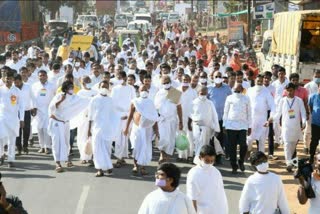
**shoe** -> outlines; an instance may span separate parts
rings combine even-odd
[[[38,153],[45,153],[45,149],[44,148],[40,148],[38,151]]]
[[[4,158],[4,154],[0,159],[0,166],[4,164],[5,156]]]
[[[46,148],[44,153],[48,155],[49,154],[51,154],[51,150],[48,148]]]
[[[309,153],[309,149],[308,148],[304,148],[303,151],[307,156]]]
[[[8,162],[8,168],[13,168],[14,166],[13,162]]]
[[[231,173],[233,174],[237,174],[237,168],[233,168]]]
[[[245,167],[243,162],[239,161],[238,160],[238,164],[241,171],[244,172],[245,171]]]
[[[113,174],[113,173],[112,169],[110,169],[106,171],[107,174],[105,175],[109,176]]]
[[[288,172],[292,172],[293,171],[292,168],[293,170],[293,165],[288,165],[286,169]]]
[[[24,147],[23,150],[24,153],[27,154],[29,153],[29,151],[27,147]]]
[[[268,158],[268,159],[273,160],[277,160],[278,158],[278,157],[273,155],[269,155]]]

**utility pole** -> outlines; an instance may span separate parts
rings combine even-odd
[[[193,0],[191,0],[191,20],[193,20]]]
[[[248,0],[247,5],[248,10],[247,17],[248,26],[247,39],[247,44],[248,46],[251,45],[251,24],[252,20],[251,13],[251,6],[252,0]]]

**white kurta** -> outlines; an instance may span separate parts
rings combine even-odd
[[[133,86],[127,85],[116,85],[116,86],[112,88],[112,90],[111,97],[112,97],[116,112],[119,117],[120,120],[122,118],[120,117],[128,116],[130,108],[131,102],[136,96],[135,90]],[[120,123],[116,131],[117,135],[115,138],[115,151],[114,155],[118,158],[120,159],[126,157],[128,157],[128,136],[123,135],[123,130],[125,129],[126,123],[126,119],[120,121]]]
[[[92,135],[93,161],[94,159],[95,168],[98,169],[107,170],[113,168],[111,159],[111,155],[112,141],[114,139],[116,132],[117,123],[119,123],[118,117],[115,114],[114,103],[112,98],[98,94],[91,100],[88,111],[88,115],[89,119],[92,123],[91,131]]]
[[[23,100],[21,96],[21,90],[14,86],[13,85],[10,89],[3,85],[0,89],[0,139],[8,137],[15,137],[19,136],[20,121],[24,121],[24,110],[25,112]]]
[[[282,137],[284,142],[296,142],[298,141],[302,131],[301,130],[301,122],[305,124],[306,120],[306,113],[305,108],[303,102],[300,98],[295,96],[294,99],[286,97],[283,97],[280,101],[279,105],[277,109],[277,112],[275,116],[275,120],[279,120],[279,119],[282,115]]]
[[[320,212],[320,182],[319,180],[315,180],[312,176],[311,183],[311,184],[316,196],[315,198],[309,199],[310,201],[310,205],[308,214],[319,214]]]
[[[77,144],[79,151],[81,160],[90,160],[92,156],[85,153],[85,147],[88,140],[88,134],[87,136],[89,126],[88,109],[85,109],[80,115],[74,119],[76,122],[78,130],[77,139]],[[81,89],[77,94],[78,96],[83,97],[91,98],[98,94],[97,93],[95,90],[89,90]]]
[[[54,97],[50,103],[49,108],[49,115],[54,115],[58,120],[53,119],[51,118],[49,119],[48,132],[52,139],[52,150],[55,161],[68,161],[68,155],[70,147],[69,140],[70,142],[70,128],[69,121],[76,116],[82,112],[87,107],[89,103],[89,99],[80,97],[76,95],[69,95],[67,94],[65,99],[57,108],[56,104],[62,97],[63,93],[59,93]]]
[[[189,149],[188,149],[184,151],[178,151],[179,158],[183,158],[186,159],[189,157],[193,157],[194,149],[194,140],[192,130],[191,132],[188,128],[188,120],[190,116],[192,113],[192,104],[193,100],[197,97],[197,93],[196,90],[195,90],[190,87],[184,92],[182,90],[182,86],[181,86],[177,89],[180,90],[182,92],[181,99],[181,103],[183,119],[183,130],[186,134],[189,142]]]
[[[152,128],[155,123],[158,119],[158,115],[152,100],[147,98],[135,98],[132,102],[135,107],[135,109],[141,116],[139,126],[134,123],[131,131],[130,140],[132,145],[133,151],[133,156],[139,165],[143,165],[143,166],[147,165],[151,162],[152,158],[152,138],[153,132]]]
[[[220,172],[213,166],[207,169],[202,168],[199,164],[191,169],[188,173],[187,178],[187,196],[192,200],[197,201],[197,213],[202,214],[228,214],[228,203],[224,188],[223,180]]]
[[[5,86],[0,87],[0,156],[2,157],[4,153],[4,146],[8,144],[8,161],[10,162],[15,160],[15,140],[17,136],[19,136],[20,121],[24,121],[24,117],[25,109],[20,90],[13,85],[10,89]]]
[[[177,105],[172,102],[166,98],[168,91],[163,89],[162,89],[160,90],[159,90],[155,98],[155,106],[160,116],[158,124],[160,138],[159,139],[158,147],[160,151],[164,151],[167,154],[172,155],[174,151],[175,145],[175,139],[177,127]]]
[[[251,150],[253,140],[259,140],[259,151],[260,151],[264,152],[265,148],[264,146],[266,139],[268,131],[268,128],[264,126],[268,119],[268,110],[271,109],[271,116],[273,116],[275,112],[275,105],[274,100],[268,89],[264,88],[264,87],[259,90],[256,85],[255,87],[249,88],[247,92],[247,96],[249,97],[251,105],[252,119],[251,129],[252,128],[251,134],[247,139],[249,150]]]
[[[159,189],[155,190],[147,195],[142,203],[142,204],[138,212],[138,214],[194,214],[196,213],[191,201],[191,200],[178,189],[172,192],[164,192],[162,189],[158,188]]]
[[[215,132],[220,132],[220,129],[218,117],[216,110],[213,103],[209,100],[208,99],[202,100],[201,101],[198,97],[193,101],[191,118],[193,122],[192,124],[194,141],[195,145],[195,154],[194,163],[198,164],[199,162],[199,157],[200,151],[203,145],[208,145]]]
[[[268,174],[261,174],[257,172],[248,178],[246,182],[242,191],[239,203],[239,209],[240,213],[248,212],[253,213],[262,213],[271,214],[275,213],[275,210],[279,207],[282,214],[289,214],[290,212],[284,189],[280,176],[268,171]]]

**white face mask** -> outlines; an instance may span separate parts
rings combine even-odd
[[[92,88],[92,84],[90,83],[85,83],[85,85],[87,89],[91,89]]]
[[[108,90],[105,88],[100,88],[99,91],[100,94],[106,96],[108,94]]]
[[[170,83],[166,84],[163,84],[162,87],[167,90],[168,89],[172,86],[171,85]]]
[[[68,89],[68,94],[71,95],[73,95],[74,91],[75,90],[71,89],[69,91]]]
[[[140,97],[143,98],[147,98],[149,94],[147,91],[143,91],[141,92],[140,93]]]
[[[256,85],[256,87],[257,91],[261,91],[263,88],[263,86],[261,85]]]
[[[80,62],[76,62],[75,65],[75,67],[80,67]]]
[[[214,81],[215,84],[221,84],[223,81],[223,79],[221,78],[215,78]]]
[[[205,78],[200,78],[199,82],[200,80],[200,83],[204,84],[207,83],[207,79]]]
[[[263,162],[265,163],[262,163],[256,166],[257,170],[257,171],[262,172],[267,172],[267,171],[269,167],[269,166],[268,162]]]
[[[206,100],[207,98],[207,97],[203,95],[199,95],[199,99],[202,101]]]
[[[191,85],[188,83],[184,83],[184,82],[180,84],[184,87],[189,87]]]
[[[206,163],[202,160],[201,159],[200,165],[202,168],[206,170],[211,168],[212,166],[212,164],[208,164]]]
[[[128,75],[131,74],[135,74],[135,70],[133,69],[129,69],[128,71]]]

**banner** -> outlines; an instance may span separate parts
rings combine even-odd
[[[93,40],[93,36],[76,35],[73,35],[70,45],[71,50],[75,50],[78,51],[80,49],[82,51],[88,50],[91,46]]]

